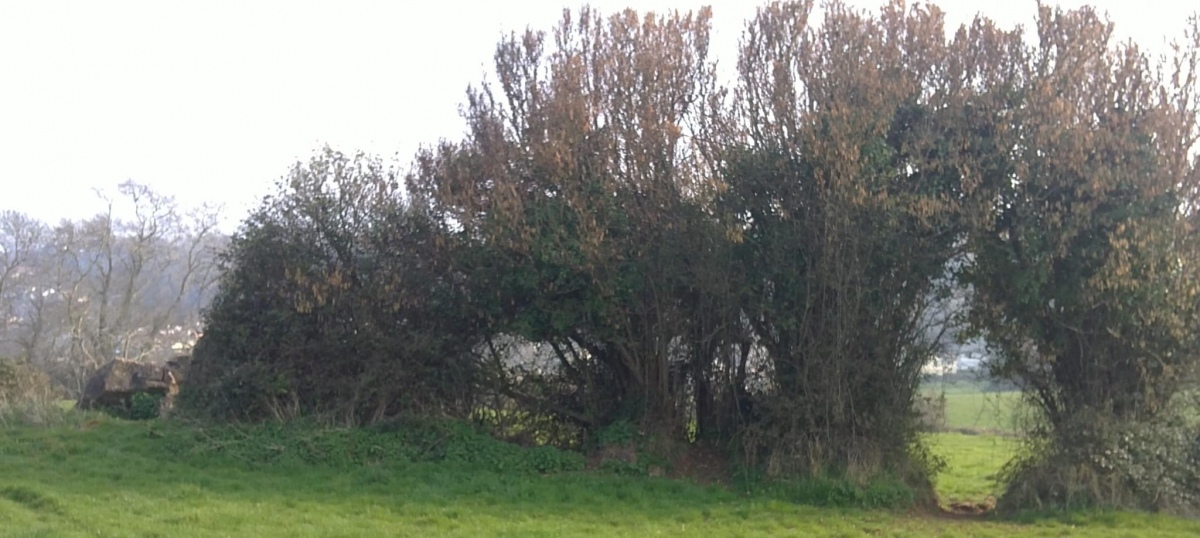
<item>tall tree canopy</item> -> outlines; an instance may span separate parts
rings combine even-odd
[[[716,443],[750,466],[785,476],[833,472],[863,479],[888,473],[927,488],[936,463],[922,447],[914,410],[922,369],[952,331],[985,337],[993,352],[991,374],[1022,385],[1038,413],[1030,452],[1009,471],[1009,500],[1013,505],[1080,502],[1174,508],[1200,505],[1198,435],[1179,402],[1197,384],[1200,258],[1197,230],[1200,32],[1196,20],[1172,59],[1156,65],[1134,45],[1111,43],[1112,26],[1087,8],[1065,12],[1040,5],[1034,37],[979,18],[949,34],[939,8],[893,1],[874,13],[805,0],[767,4],[745,28],[734,84],[722,88],[709,52],[710,11],[661,14],[566,12],[555,29],[504,37],[495,50],[495,78],[467,92],[465,138],[423,150],[404,181],[372,159],[327,153],[297,168],[235,236],[199,358],[196,402],[211,412],[248,418],[300,413],[331,413],[352,423],[369,423],[408,413],[447,415],[493,423],[518,418],[531,438],[577,445],[621,428],[656,441]]]

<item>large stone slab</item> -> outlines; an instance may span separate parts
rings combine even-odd
[[[178,384],[182,376],[179,361],[173,361],[163,364],[145,363],[122,359],[116,359],[102,367],[89,379],[76,405],[77,409],[127,409],[133,396],[138,393],[161,394],[163,398],[161,412],[169,412],[173,402],[174,395],[178,393],[179,388]]]

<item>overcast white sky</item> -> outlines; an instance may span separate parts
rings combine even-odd
[[[561,15],[561,9],[582,4],[560,0],[511,1],[456,0],[414,1],[106,1],[0,0],[0,209],[15,209],[49,222],[87,216],[101,209],[92,189],[112,189],[125,178],[147,184],[188,204],[211,202],[226,204],[230,229],[289,167],[325,144],[346,151],[362,150],[408,162],[419,146],[462,134],[458,110],[467,86],[478,82],[489,66],[494,45],[502,33],[531,26],[547,30]],[[1118,35],[1159,51],[1165,39],[1181,37],[1186,17],[1200,8],[1194,2],[1161,0],[1063,0],[1063,7],[1094,4],[1116,21]],[[981,12],[1007,26],[1033,21],[1035,0],[941,0],[950,25],[956,25]],[[725,63],[734,63],[737,37],[759,1],[714,0],[714,54]],[[591,5],[608,14],[628,6],[641,10],[692,9],[705,3],[679,0],[592,0]],[[850,4],[875,9],[884,0],[851,0]]]

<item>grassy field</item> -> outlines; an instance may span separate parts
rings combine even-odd
[[[964,429],[994,432],[1018,432],[1016,420],[1021,403],[1020,394],[1016,392],[947,392],[946,397],[946,426],[956,430]]]
[[[938,476],[936,484],[940,502],[944,505],[954,502],[983,502],[988,496],[998,496],[996,477],[1003,466],[1014,454],[1018,441],[1011,438],[987,435],[969,435],[958,433],[929,434],[928,439],[935,453],[944,458],[947,464],[946,470]]]
[[[98,418],[76,418],[66,425],[50,427],[19,426],[0,430],[0,537],[125,536],[807,536],[1192,536],[1200,534],[1200,523],[1138,514],[1078,514],[1018,521],[958,518],[935,514],[806,506],[777,494],[749,494],[666,479],[573,472],[548,475],[510,470],[498,471],[486,465],[392,461],[384,450],[366,461],[341,461],[337,446],[308,446],[305,453],[329,455],[329,462],[309,462],[283,454],[291,448],[264,445],[259,437],[209,439],[193,427]],[[990,437],[940,433],[931,439],[955,467],[938,482],[950,497],[975,498],[987,493],[988,478],[1002,462],[1009,442]],[[287,446],[329,443],[316,437]],[[355,453],[377,453],[369,441]]]
[[[921,391],[928,396],[944,395],[946,399],[946,427],[953,431],[970,431],[997,434],[1012,434],[1021,430],[1018,423],[1022,406],[1021,394],[1014,390],[989,390],[987,381],[959,378],[945,380],[934,378],[926,380]]]

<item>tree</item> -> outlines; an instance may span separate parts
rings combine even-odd
[[[373,159],[327,151],[293,171],[234,238],[198,357],[193,404],[212,414],[250,419],[308,413],[364,424],[406,413],[468,417],[486,402],[496,413],[599,438],[601,430],[642,432],[656,440],[681,440],[691,433],[738,447],[742,462],[785,475],[836,473],[863,480],[888,472],[926,489],[937,464],[920,445],[914,408],[921,370],[947,331],[986,338],[997,355],[992,374],[1023,386],[1042,414],[1034,451],[1014,468],[1007,503],[1071,501],[1085,484],[1084,500],[1109,504],[1194,504],[1200,482],[1194,435],[1179,418],[1178,396],[1197,379],[1200,256],[1196,146],[1200,41],[1197,23],[1174,63],[1154,70],[1134,46],[1110,46],[1111,28],[1090,11],[1040,10],[1036,45],[981,18],[947,36],[938,8],[891,2],[874,15],[829,2],[823,22],[811,22],[813,1],[768,4],[746,28],[732,94],[717,86],[708,52],[709,14],[566,13],[554,32],[510,35],[495,50],[495,80],[467,92],[465,139],[421,151],[401,197],[398,176]],[[103,242],[112,221],[99,218],[76,234],[93,244],[71,250],[96,269],[80,281],[107,305],[128,304],[150,259],[146,228],[130,227],[125,242]],[[79,344],[103,351],[125,309],[83,306]]]
[[[763,418],[746,433],[747,457],[779,472],[845,472],[867,476],[885,470],[927,479],[929,467],[912,464],[911,448],[918,443],[912,410],[922,367],[939,345],[937,334],[927,330],[930,306],[948,292],[947,269],[963,242],[958,221],[960,190],[953,131],[947,127],[959,105],[958,70],[947,53],[941,12],[932,6],[907,9],[900,1],[887,5],[877,17],[859,13],[838,2],[826,4],[824,21],[811,23],[813,2],[788,2],[762,7],[744,35],[738,67],[740,72],[732,124],[735,130],[725,150],[727,192],[719,200],[737,244],[735,274],[745,287],[742,308],[768,360],[768,382],[757,394]]]
[[[1200,37],[1194,19],[1188,43],[1177,51],[1176,59],[1155,69],[1135,44],[1112,44],[1112,26],[1088,7],[1066,12],[1043,5],[1039,10],[1036,43],[1024,47],[1016,33],[1003,37],[1004,47],[983,47],[996,33],[980,22],[971,28],[978,57],[987,58],[972,78],[985,87],[975,102],[983,113],[972,118],[981,134],[971,145],[970,179],[979,185],[970,246],[974,261],[963,269],[962,280],[972,288],[971,323],[997,353],[993,374],[1019,382],[1036,405],[1042,420],[1033,437],[1042,447],[1012,469],[1008,504],[1080,503],[1165,508],[1197,504],[1200,464],[1178,418],[1179,393],[1195,378],[1199,350],[1195,334],[1200,296],[1195,213],[1200,177],[1192,152],[1198,139],[1197,61],[1200,56]]]
[[[205,336],[198,344],[183,393],[184,406],[204,415],[250,420],[320,414],[348,424],[369,424],[407,414],[446,415],[464,418],[474,411],[477,383],[473,349],[481,343],[476,321],[460,313],[464,304],[454,273],[444,270],[444,262],[433,253],[439,239],[423,214],[411,208],[400,195],[397,176],[379,161],[362,155],[349,156],[327,149],[306,163],[297,164],[272,195],[246,220],[223,255],[219,290],[205,318]]]
[[[461,259],[463,274],[482,275],[474,285],[487,303],[497,331],[553,346],[560,363],[554,373],[567,379],[561,389],[574,395],[544,409],[592,430],[619,420],[631,420],[654,432],[682,432],[687,414],[676,395],[682,385],[677,349],[689,321],[680,307],[681,295],[688,287],[688,251],[702,240],[692,223],[703,214],[694,206],[713,190],[712,178],[701,169],[692,140],[684,135],[701,129],[709,94],[715,90],[712,64],[707,58],[710,12],[640,16],[631,10],[605,18],[586,7],[574,16],[568,11],[551,36],[531,31],[504,39],[496,49],[497,88],[487,83],[469,93],[465,114],[471,131],[461,144],[446,144],[422,154],[409,184],[447,229],[455,229],[473,253]]]
[[[23,214],[12,211],[2,211],[0,215],[0,356],[20,356],[28,358],[26,354],[13,354],[14,327],[21,320],[20,312],[22,295],[27,292],[27,285],[35,271],[35,265],[31,263],[37,254],[47,233],[43,224]]]
[[[0,268],[0,302],[6,314],[0,327],[0,353],[10,353],[49,373],[72,394],[76,394],[95,369],[116,357],[138,360],[165,360],[175,351],[172,346],[185,344],[198,327],[200,308],[206,304],[211,291],[216,253],[223,240],[215,228],[217,209],[204,206],[185,214],[175,201],[143,185],[128,182],[119,186],[120,198],[104,198],[106,211],[90,219],[77,222],[65,221],[52,228],[17,214],[4,214],[11,237]],[[116,218],[115,203],[130,204],[134,218],[128,221]]]

